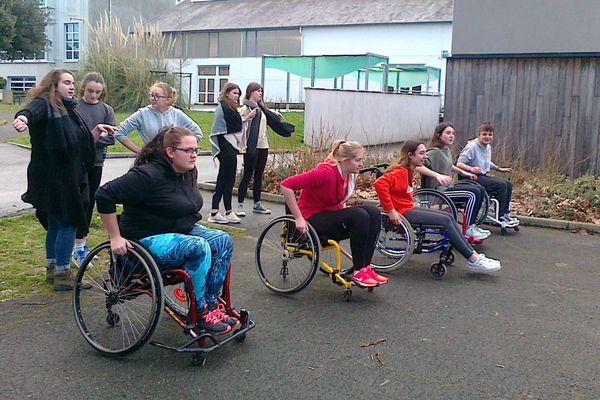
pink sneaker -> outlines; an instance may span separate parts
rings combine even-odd
[[[375,280],[370,277],[367,271],[365,266],[359,270],[354,272],[350,277],[353,282],[360,286],[369,287],[374,287],[380,284]]]
[[[374,280],[380,284],[384,284],[389,282],[389,278],[386,277],[379,274],[375,271],[374,271],[370,265],[366,267],[365,268],[369,277]]]
[[[197,324],[198,328],[211,333],[218,334],[223,334],[227,333],[231,331],[231,326],[222,321],[218,316],[217,310],[211,311],[206,305],[197,311],[198,319]]]
[[[209,306],[209,310],[211,310],[214,316],[224,323],[230,326],[234,329],[241,325],[238,319],[230,315],[225,312],[225,306],[221,303],[214,304],[216,305]]]

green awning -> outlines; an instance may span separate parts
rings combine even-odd
[[[298,76],[306,78],[323,79],[329,79],[343,76],[349,74],[362,68],[362,69],[374,67],[382,63],[386,64],[389,58],[385,57],[369,53],[360,55],[334,55],[312,56],[263,56],[264,68],[273,68],[285,71]],[[312,73],[313,67],[314,62],[314,76]]]
[[[388,86],[392,86],[396,89],[423,85],[440,80],[441,73],[440,69],[423,65],[408,64],[404,65],[400,64],[393,64],[389,66],[388,79]],[[373,67],[369,69],[369,80],[382,82],[383,69],[380,67]],[[360,72],[360,78],[364,80],[365,70],[364,68],[353,74],[356,79],[358,76],[358,72]]]

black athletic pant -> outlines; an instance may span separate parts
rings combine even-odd
[[[219,161],[219,167],[215,189],[212,199],[212,209],[218,210],[221,199],[223,199],[224,206],[226,211],[232,210],[232,199],[233,187],[235,183],[235,179],[237,167],[237,154],[233,153],[229,153],[225,154],[221,152],[216,156]]]
[[[357,206],[334,211],[329,211],[318,213],[312,216],[307,220],[313,227],[318,234],[322,243],[328,239],[339,241],[349,238],[354,270],[357,270],[370,264],[374,253],[376,241],[381,228],[381,215],[379,210],[373,206]]]
[[[403,215],[411,224],[414,227],[420,224],[438,226],[444,227],[448,233],[451,245],[467,259],[473,255],[474,251],[472,247],[468,243],[462,234],[458,226],[458,224],[451,215],[441,211],[434,210],[416,207],[404,212]]]
[[[443,192],[455,203],[459,203],[463,205],[464,212],[469,225],[475,224],[479,212],[485,197],[485,190],[481,185],[464,183],[462,184],[460,182],[448,188]]]
[[[262,186],[262,179],[268,156],[268,149],[256,149],[254,153],[250,154],[244,154],[243,159],[244,166],[243,175],[238,190],[238,202],[243,203],[247,190],[250,179],[253,175],[253,198],[254,202],[259,202],[261,198]]]
[[[478,175],[477,183],[483,186],[489,195],[496,197],[499,203],[499,217],[509,213],[511,196],[512,196],[512,183],[506,179],[484,175]]]
[[[83,239],[88,235],[89,231],[89,225],[90,225],[95,205],[95,194],[100,184],[103,170],[103,166],[93,166],[88,172],[89,194],[89,204],[87,212],[87,224],[86,229],[78,229],[76,233],[76,239]]]

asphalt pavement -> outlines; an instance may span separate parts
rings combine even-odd
[[[390,275],[390,283],[370,292],[355,289],[351,302],[343,302],[341,289],[320,273],[306,289],[292,296],[273,295],[258,279],[254,262],[255,241],[268,220],[284,213],[281,204],[265,202],[274,212],[269,216],[249,213],[242,223],[243,235],[236,235],[231,289],[234,305],[249,309],[256,326],[244,343],[233,343],[208,355],[204,368],[192,367],[190,355],[175,353],[149,345],[122,360],[100,356],[83,339],[74,320],[69,292],[42,297],[27,297],[0,303],[0,386],[2,399],[162,399],[166,398],[341,399],[600,399],[599,364],[600,332],[600,275],[597,264],[600,257],[600,236],[523,226],[521,232],[500,236],[497,228],[491,228],[494,234],[478,249],[502,261],[502,270],[490,276],[466,272],[466,262],[460,257],[442,281],[430,279],[427,267],[438,255],[414,255],[406,266]],[[0,145],[0,178],[5,184],[8,174],[22,174],[24,161],[6,159],[22,151]],[[179,328],[165,314],[153,339],[174,344],[187,340]],[[114,169],[122,174],[130,161],[126,160]],[[205,204],[211,193],[204,192]]]

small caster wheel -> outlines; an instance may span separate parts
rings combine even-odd
[[[430,269],[430,274],[433,278],[437,280],[441,280],[445,275],[446,271],[446,268],[443,263],[439,262],[431,264]]]
[[[192,364],[195,366],[203,367],[206,361],[206,360],[203,353],[197,353],[193,355]]]
[[[515,232],[521,231],[520,230],[520,226],[518,225],[513,228]]]
[[[446,253],[440,256],[440,261],[446,266],[450,266],[454,263],[455,259],[455,255],[453,251],[451,250]]]
[[[507,232],[506,228],[501,228],[500,232],[501,236],[505,236],[507,233]]]
[[[352,294],[352,290],[350,289],[346,289],[345,291],[344,289],[343,297],[344,301],[349,302],[351,298]]]
[[[374,288],[375,287],[370,287],[366,290],[368,290],[368,292],[373,292]]]
[[[234,340],[239,343],[243,343],[246,339],[246,332],[235,337]]]

